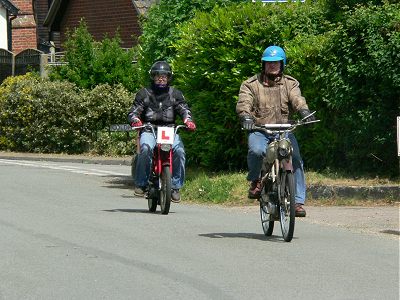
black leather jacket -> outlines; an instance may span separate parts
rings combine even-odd
[[[192,119],[191,112],[186,102],[182,92],[172,87],[167,88],[163,90],[158,90],[151,87],[146,88],[142,88],[136,95],[133,103],[128,115],[128,122],[132,123],[134,118],[138,118],[143,122],[149,122],[156,125],[167,125],[174,124],[177,114],[184,120],[188,118]]]

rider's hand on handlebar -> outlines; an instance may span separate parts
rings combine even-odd
[[[196,126],[194,122],[191,119],[187,118],[184,120],[184,124],[188,127],[186,128],[190,131],[194,131],[196,130]]]
[[[139,118],[136,118],[132,119],[132,121],[131,126],[134,127],[139,127],[143,125],[141,120]]]
[[[311,114],[310,110],[308,109],[303,109],[299,110],[299,113],[302,119],[306,122],[315,121],[316,119],[314,115],[309,116]],[[306,118],[308,115],[309,117],[307,118]],[[307,119],[303,119],[305,118]]]
[[[250,116],[246,115],[241,117],[242,128],[246,130],[253,130],[254,128],[254,120],[252,116]]]

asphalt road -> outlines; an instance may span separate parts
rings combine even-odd
[[[147,213],[147,201],[132,196],[132,189],[123,182],[130,171],[128,166],[82,164],[59,162],[39,162],[0,160],[0,299],[221,299],[399,299],[399,240],[396,234],[361,230],[323,221],[324,208],[309,208],[309,217],[297,220],[294,238],[290,244],[283,241],[278,227],[270,239],[263,236],[257,208],[229,208],[182,204],[173,204],[169,215]],[[398,218],[398,208],[393,206],[394,219]],[[395,230],[390,224],[379,231]],[[353,207],[353,215],[358,213]]]

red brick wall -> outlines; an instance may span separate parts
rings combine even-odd
[[[32,48],[36,49],[37,45],[36,23],[33,14],[32,0],[13,0],[13,2],[20,10],[17,18],[12,21],[12,50],[14,53],[18,53],[28,48]]]
[[[114,37],[116,31],[119,27],[119,32],[122,42],[122,47],[129,48],[133,46],[136,42],[133,36],[139,37],[140,31],[137,12],[131,0],[116,0],[112,1],[106,0],[99,0],[95,1],[89,0],[75,0],[69,2],[61,24],[60,33],[61,31],[61,42],[65,42],[65,34],[69,28],[71,30],[79,25],[82,16],[85,20],[89,31],[97,41],[102,40],[107,32],[110,38]]]

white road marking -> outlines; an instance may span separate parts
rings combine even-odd
[[[17,165],[29,167],[35,167],[67,171],[74,173],[89,175],[100,176],[108,176],[112,175],[117,176],[127,176],[127,174],[120,173],[112,171],[101,170],[97,169],[86,169],[74,166],[66,165],[59,165],[43,162],[19,160],[14,160],[0,159],[0,163],[13,165]]]

